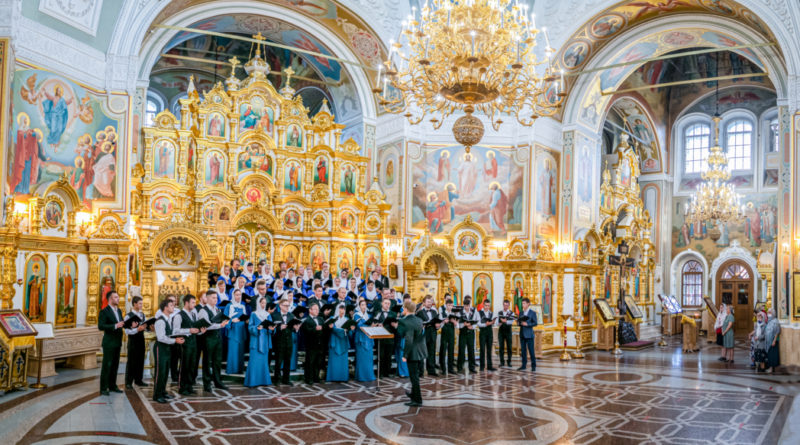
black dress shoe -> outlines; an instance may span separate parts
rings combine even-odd
[[[410,391],[406,391],[405,393],[407,397],[411,398],[412,397],[412,393]]]
[[[428,376],[431,377],[438,377],[438,374],[435,372],[431,373],[429,373]]]
[[[121,389],[117,388],[110,388],[109,390],[110,392],[119,393],[123,393],[123,391]]]
[[[100,393],[101,395],[105,395],[106,396],[110,395],[109,391],[107,390],[101,390]]]
[[[184,391],[182,390],[178,392],[179,395],[186,396],[191,396],[192,394],[192,393],[188,391]]]
[[[211,386],[204,386],[203,391],[206,392],[212,392],[213,390]]]
[[[215,385],[217,389],[227,390],[228,388],[227,386],[221,383]]]
[[[411,401],[405,403],[406,406],[415,407],[421,407],[422,405],[422,403],[420,403]]]
[[[520,371],[524,370],[527,368],[523,366],[520,367],[516,370]]]
[[[154,399],[156,403],[165,404],[169,402],[163,398],[157,398],[159,399]]]
[[[456,374],[456,371],[452,369],[448,369],[447,373],[450,374]]]
[[[176,398],[172,395],[166,394],[168,395],[164,395],[163,397],[168,400],[170,400]]]
[[[535,372],[536,370],[535,366],[534,368],[533,366],[531,369],[531,372]]]
[[[473,369],[469,369],[469,372],[475,374],[473,373],[477,373],[476,372],[475,368],[471,368]]]
[[[133,390],[133,386],[129,384],[126,384],[125,386],[126,390]]]
[[[496,368],[492,367],[487,368],[488,371],[496,371]]]
[[[148,387],[149,385],[147,383],[143,382],[135,382],[136,386],[143,387]]]
[[[281,384],[283,385],[292,386],[294,385],[289,381],[283,381]]]

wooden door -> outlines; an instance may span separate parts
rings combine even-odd
[[[721,303],[732,305],[734,309],[734,333],[738,336],[743,336],[749,334],[753,327],[754,290],[752,273],[747,265],[738,261],[733,261],[725,263],[718,273],[717,297],[716,302],[718,306]]]

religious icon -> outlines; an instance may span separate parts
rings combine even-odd
[[[297,246],[291,245],[286,245],[283,250],[283,259],[287,264],[287,268],[295,268],[297,264],[297,260],[299,259],[299,250]]]
[[[311,258],[312,268],[314,272],[322,271],[322,264],[327,261],[327,256],[324,247],[318,245],[313,247],[312,248],[312,253]]]
[[[339,259],[337,263],[337,271],[341,271],[345,269],[350,270],[352,263],[352,254],[348,249],[343,249],[339,251]]]
[[[102,260],[99,266],[101,273],[99,294],[100,310],[104,309],[108,304],[107,298],[109,293],[115,289],[116,263],[111,259],[107,258]]]
[[[542,312],[543,317],[542,321],[546,324],[548,323],[552,323],[553,293],[553,286],[552,277],[548,276],[544,276],[542,280],[542,289],[541,298],[542,306],[543,314]]]
[[[258,234],[260,235],[257,235],[257,244],[262,247],[265,247],[269,245],[269,241],[270,241],[268,236],[262,234]]]
[[[52,228],[59,226],[62,220],[63,216],[63,210],[60,203],[56,201],[49,201],[45,207],[44,218],[47,225]]]
[[[489,205],[489,218],[492,231],[497,232],[505,232],[506,228],[505,223],[508,211],[509,201],[507,196],[500,186],[498,182],[495,181],[490,184],[489,188],[492,194],[491,201]]]
[[[387,160],[386,169],[385,182],[386,186],[392,186],[394,182],[394,177],[395,171],[394,160],[392,159]]]
[[[470,234],[466,234],[459,239],[458,244],[458,253],[464,255],[472,255],[477,252],[478,240],[474,235]]]
[[[353,168],[350,164],[342,168],[342,176],[340,186],[340,192],[351,196],[355,194],[355,173]]]
[[[237,240],[240,245],[245,246],[249,244],[249,238],[247,234],[245,233],[239,233],[238,237],[237,235]]]
[[[594,302],[595,306],[600,314],[604,322],[614,321],[615,317],[614,312],[607,300],[603,299],[595,299]]]
[[[622,162],[621,171],[621,179],[620,179],[622,187],[630,187],[631,183],[631,167],[629,159],[625,158]]]
[[[154,166],[153,168],[154,178],[162,178],[175,179],[175,148],[173,144],[166,140],[162,140],[157,146],[154,152]]]
[[[256,187],[251,187],[246,191],[245,195],[247,200],[251,203],[255,203],[260,201],[263,196],[262,191]]]
[[[274,113],[272,109],[265,106],[264,100],[261,97],[255,96],[250,99],[250,103],[245,103],[240,106],[240,131],[244,131],[257,128],[257,127],[271,135],[274,119]]]
[[[379,265],[381,256],[380,251],[377,247],[368,247],[364,252],[364,258],[365,256],[364,265],[364,270],[368,273],[372,271],[375,267]]]
[[[492,293],[492,278],[487,274],[481,273],[476,275],[473,281],[473,306],[480,310],[483,309],[483,303],[487,298],[491,299]]]
[[[302,148],[302,137],[299,125],[292,125],[287,129],[286,138],[286,147],[293,148]]]
[[[301,186],[302,168],[298,162],[294,161],[290,161],[286,166],[284,170],[284,189],[291,192],[301,191]]]
[[[444,223],[443,221],[446,214],[445,209],[446,204],[445,201],[440,200],[436,192],[430,192],[428,195],[428,200],[426,208],[426,217],[428,221],[428,227],[431,234],[436,234],[443,231]]]
[[[214,203],[209,203],[204,207],[203,214],[204,220],[208,223],[213,223],[216,208],[216,204]]]
[[[449,280],[447,287],[447,291],[451,296],[455,305],[462,305],[462,283],[460,275],[456,275]]]
[[[450,160],[450,152],[447,150],[443,150],[439,156],[437,174],[437,181],[441,182],[444,181],[450,181],[450,167],[451,169]]]
[[[300,215],[295,209],[290,209],[285,212],[283,220],[285,228],[290,229],[296,229],[299,224],[300,219]]]
[[[237,168],[239,173],[249,170],[257,170],[266,173],[271,176],[273,171],[273,164],[272,159],[266,152],[266,150],[262,144],[255,142],[246,146],[238,158]]]
[[[154,199],[152,203],[152,208],[154,216],[159,217],[164,217],[168,216],[174,211],[173,204],[169,197],[161,196]]]
[[[224,207],[220,209],[219,220],[222,221],[229,221],[230,219],[230,210],[228,207]]]
[[[355,224],[355,218],[353,214],[349,212],[343,212],[340,217],[340,226],[342,231],[350,231],[354,228]]]
[[[316,163],[315,167],[314,176],[314,184],[328,184],[329,180],[328,175],[328,161],[324,158],[319,158]]]
[[[77,266],[75,260],[71,257],[64,257],[59,265],[58,270],[57,305],[56,314],[56,326],[67,326],[74,325],[75,321],[76,292],[77,288]]]
[[[583,280],[582,293],[581,311],[583,322],[590,322],[591,291],[591,279],[585,276]]]
[[[225,121],[220,113],[212,113],[208,125],[208,135],[212,137],[225,137]]]
[[[205,182],[207,186],[215,186],[224,184],[224,179],[225,173],[224,174],[225,162],[221,154],[217,152],[212,152],[206,156]]]
[[[25,295],[24,307],[27,317],[33,322],[43,322],[45,319],[46,303],[46,286],[47,266],[45,258],[40,255],[34,255],[28,260],[26,268]]]
[[[523,277],[521,274],[517,274],[512,278],[513,286],[513,297],[512,308],[513,312],[517,315],[522,311],[522,299],[524,298],[523,281]]]

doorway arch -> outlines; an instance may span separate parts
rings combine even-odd
[[[723,303],[734,307],[734,334],[743,335],[752,331],[753,325],[752,311],[755,306],[755,288],[754,283],[755,279],[754,272],[747,263],[739,259],[730,259],[719,268],[715,277],[717,284],[715,299],[716,306]]]

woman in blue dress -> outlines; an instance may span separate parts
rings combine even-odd
[[[233,301],[226,308],[226,315],[232,320],[226,327],[228,339],[228,348],[226,368],[227,375],[236,374],[241,374],[243,370],[246,335],[246,331],[245,314],[246,310],[245,306],[241,301],[242,296],[241,291],[237,290],[233,292]]]
[[[366,326],[370,317],[367,312],[367,301],[363,298],[358,301],[358,309],[354,315],[354,319],[357,323],[357,328],[355,332],[355,380],[361,382],[375,381],[373,351],[375,342],[360,329],[362,326]]]
[[[405,338],[395,333],[395,360],[397,364],[397,372],[399,377],[409,377],[408,365],[403,359],[404,354]]]
[[[298,342],[298,331],[292,331],[292,352],[290,362],[290,371],[295,371],[297,368]],[[294,290],[287,290],[284,294],[284,298],[288,298],[291,303],[290,311],[294,311],[297,306],[294,300]]]
[[[339,304],[336,309],[337,313],[335,320],[328,325],[331,329],[329,345],[329,355],[327,371],[327,382],[344,382],[348,381],[349,375],[348,356],[349,342],[348,333],[342,327],[347,320],[345,304]],[[356,327],[352,326],[353,330]]]
[[[271,320],[271,316],[266,309],[266,299],[263,297],[259,297],[257,303],[257,307],[256,311],[252,312],[248,329],[250,333],[249,352],[249,359],[244,382],[244,386],[249,387],[263,386],[272,384],[270,376],[269,363],[269,352],[272,346],[271,336],[276,326],[273,325],[266,329],[260,324],[265,320]]]

